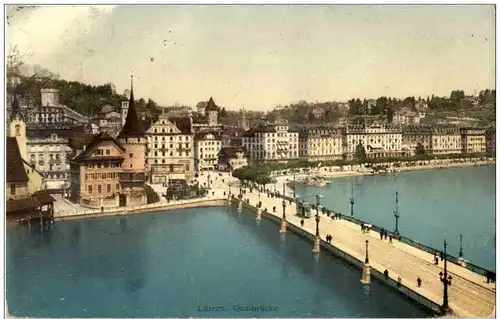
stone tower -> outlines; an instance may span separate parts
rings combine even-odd
[[[205,113],[208,119],[208,125],[211,126],[216,126],[218,123],[218,118],[219,108],[215,103],[212,97],[210,97],[210,98],[205,109]]]
[[[133,79],[131,76],[131,90],[125,122],[119,134],[117,139],[120,144],[125,150],[125,154],[123,164],[123,170],[120,175],[121,195],[125,199],[124,206],[144,205],[147,201],[144,189],[146,180],[146,153],[147,137],[141,122],[139,122],[135,105],[133,90]],[[123,103],[122,105],[122,113],[123,111]]]

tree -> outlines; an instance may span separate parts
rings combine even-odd
[[[419,142],[420,143],[417,143],[415,150],[415,155],[417,156],[421,156],[425,155],[425,150],[423,145]]]
[[[356,146],[355,153],[355,158],[360,162],[364,162],[366,159],[366,151],[364,146],[360,143]]]

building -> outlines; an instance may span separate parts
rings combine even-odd
[[[460,130],[462,147],[461,151],[465,154],[478,153],[486,153],[486,130],[479,128],[461,128]]]
[[[84,124],[88,122],[88,118],[64,105],[60,104],[59,99],[59,90],[52,88],[41,89],[41,105],[34,107],[29,107],[21,104],[17,92],[13,97],[12,107],[7,109],[8,117],[13,118],[12,113],[19,113],[21,117],[28,125],[33,124],[37,125],[40,124],[46,124],[50,125],[57,124]]]
[[[248,165],[248,153],[244,147],[225,147],[220,150],[218,157],[218,166],[219,170],[224,171],[231,171]]]
[[[183,179],[189,181],[193,179],[195,174],[194,163],[194,135],[192,131],[192,121],[190,117],[169,117],[164,113],[159,116],[157,121],[151,125],[147,132],[148,139],[147,158],[147,164],[150,177],[150,182],[156,184],[167,184],[169,179]]]
[[[462,153],[462,140],[459,128],[454,126],[447,126],[443,125],[433,127],[432,144],[432,154],[443,154]]]
[[[134,101],[133,86],[131,82],[131,89],[130,100],[127,107],[125,124],[116,139],[105,132],[97,134],[88,145],[82,146],[83,150],[71,161],[71,198],[82,205],[95,208],[113,207],[124,206],[128,207],[146,204],[145,182],[147,181],[146,168],[146,153],[147,137],[141,123],[138,119]]]
[[[70,157],[72,151],[68,144],[69,138],[76,133],[83,132],[84,129],[82,125],[57,125],[40,124],[36,126],[31,125],[27,127],[27,158],[30,164],[46,178],[47,188],[54,189],[63,187],[67,189],[70,176]]]
[[[36,219],[41,221],[53,219],[53,206],[54,198],[44,191],[44,182],[42,177],[21,155],[21,151],[16,137],[8,137],[6,141],[6,221],[19,221]]]
[[[217,133],[210,133],[197,133],[194,138],[194,151],[195,160],[194,158],[195,168],[196,171],[213,171],[217,168],[219,153],[222,147],[222,142],[220,137],[218,137]]]
[[[485,144],[486,152],[491,155],[495,155],[496,153],[496,131],[495,127],[492,127],[485,130]]]
[[[242,145],[248,151],[251,161],[256,162],[265,162],[269,161],[286,162],[291,160],[295,160],[299,158],[299,135],[298,130],[290,129],[287,122],[278,122],[271,124],[263,124],[254,129],[249,130],[245,132],[242,137]]]
[[[191,107],[189,106],[185,106],[173,105],[175,106],[166,107],[161,110],[165,113],[170,117],[188,117],[193,115],[193,111]]]
[[[94,124],[99,128],[100,132],[106,132],[112,136],[117,136],[121,129],[122,125],[122,118],[120,113],[114,111],[114,106],[108,103],[104,103],[100,108],[96,116],[91,119],[90,123]]]
[[[364,147],[367,157],[371,158],[394,157],[403,155],[407,152],[402,147],[402,129],[400,125],[382,124],[375,122],[370,125],[347,125],[346,127],[344,141],[344,158],[354,158],[356,147],[360,144]]]
[[[425,117],[425,113],[417,112],[412,111],[407,108],[404,108],[400,110],[396,110],[393,115],[392,123],[395,124],[411,125],[415,124],[419,124],[422,117],[421,116],[420,114],[424,114],[422,116]]]
[[[422,144],[425,153],[429,154],[432,153],[432,145],[433,127],[429,125],[408,125],[402,127],[402,148],[405,149],[410,150],[410,154],[415,151],[418,144]]]
[[[299,156],[311,161],[334,160],[342,159],[342,156],[344,152],[343,147],[343,132],[341,128],[324,125],[308,127],[303,127],[299,129]]]
[[[217,132],[221,131],[223,126],[218,122],[219,111],[220,107],[216,105],[212,97],[210,97],[209,101],[205,102],[201,102],[197,104],[198,115],[193,116],[192,121],[192,126],[193,133],[204,132]],[[201,110],[202,106],[205,106],[204,110],[204,114],[200,114],[199,110]]]
[[[103,207],[116,207],[120,206],[120,175],[123,170],[123,165],[126,154],[126,150],[112,137],[106,132],[94,136],[91,142],[83,146],[83,150],[72,160],[71,167],[71,199],[76,202],[84,206],[96,208]]]

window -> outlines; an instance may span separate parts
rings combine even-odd
[[[15,136],[19,136],[21,135],[20,130],[20,126],[18,123],[15,127]],[[15,189],[14,190],[15,192]]]
[[[108,149],[106,149],[106,155],[110,155],[110,150]]]
[[[129,157],[132,158],[133,158],[133,153],[129,153]]]
[[[10,193],[11,195],[15,195],[16,193],[16,186],[15,184],[11,184],[10,187]]]
[[[102,189],[100,183],[98,186],[98,190],[97,188],[99,195],[102,191]]]
[[[92,185],[88,185],[88,190],[89,194],[92,194]]]
[[[109,184],[107,184],[107,191],[108,193],[111,192],[111,185]]]
[[[119,190],[120,189],[120,185],[118,182],[116,185],[116,189]]]

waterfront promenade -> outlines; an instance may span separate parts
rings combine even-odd
[[[363,233],[358,225],[344,220],[334,220],[320,213],[320,236],[324,241],[327,234],[332,236],[332,245],[354,257],[360,261],[364,261],[365,253],[365,240],[369,239],[369,255],[371,267],[381,273],[387,268],[390,278],[397,280],[399,275],[402,279],[402,284],[422,296],[439,305],[443,302],[443,286],[439,277],[439,272],[443,271],[443,262],[440,261],[439,265],[433,265],[433,255],[395,240],[391,244],[386,240],[380,240],[379,234],[372,231],[368,234]],[[487,317],[493,314],[495,302],[495,284],[486,284],[486,278],[467,269],[449,262],[448,271],[453,278],[452,283],[448,290],[449,298],[449,303],[455,315],[462,317]],[[268,213],[281,219],[282,213],[282,198],[268,198],[266,194],[261,193],[260,200],[263,204],[262,209],[267,208]],[[286,211],[287,222],[299,227],[301,219],[295,215],[296,207],[294,203],[287,202]],[[311,234],[315,234],[316,224],[314,218],[306,219],[302,228]],[[259,202],[259,196],[256,190],[251,193],[247,191],[244,197],[249,199],[253,207]],[[234,194],[239,194],[239,188],[234,187],[230,190]],[[422,281],[422,286],[418,288],[417,283],[418,276]],[[276,213],[272,213],[272,208],[276,206]]]

